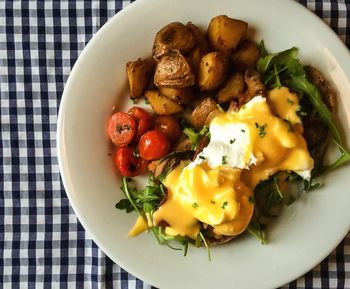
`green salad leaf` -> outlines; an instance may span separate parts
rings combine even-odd
[[[190,140],[194,149],[198,145],[201,135],[194,130],[193,128],[187,127],[183,130],[183,132]]]
[[[340,157],[332,164],[324,168],[324,171],[330,171],[336,169],[340,167],[346,163],[350,161],[350,152],[347,150],[340,144],[333,140],[333,141],[338,147],[341,153]]]
[[[122,190],[125,194],[127,198],[126,199],[122,199],[116,204],[116,208],[127,211],[128,212],[135,211],[146,220],[159,244],[165,245],[174,250],[184,250],[184,256],[186,256],[188,248],[188,243],[192,241],[189,238],[180,236],[172,236],[166,235],[163,228],[159,226],[154,226],[152,216],[157,207],[162,200],[165,196],[165,191],[162,183],[154,181],[153,177],[150,176],[148,184],[145,189],[138,191],[135,187],[130,178],[123,177],[122,184]],[[182,248],[174,247],[170,242],[172,241],[179,244],[184,247]]]
[[[333,139],[338,143],[342,143],[340,131],[331,112],[327,106],[323,101],[320,93],[316,86],[311,83],[307,79],[305,75],[301,76],[293,76],[292,74],[291,78],[285,81],[285,84],[289,87],[295,90],[301,91],[307,95],[310,101],[318,113],[319,117],[322,119],[329,129]]]
[[[253,236],[260,240],[261,244],[266,244],[267,242],[266,236],[262,226],[259,221],[256,215],[254,214],[247,228],[247,231]]]
[[[339,167],[350,160],[350,152],[345,147],[345,143],[342,138],[341,130],[336,121],[332,113],[324,102],[320,93],[316,86],[308,80],[303,65],[299,62],[298,55],[298,49],[295,47],[276,53],[268,54],[266,50],[263,41],[260,45],[261,56],[257,64],[257,68],[261,75],[265,85],[271,89],[275,87],[286,86],[298,92],[307,97],[318,116],[328,128],[331,135],[331,138],[337,145],[341,155],[332,165],[324,168],[326,170],[331,170]],[[304,113],[303,108],[301,108],[301,112]]]
[[[128,213],[132,211],[134,211],[134,208],[129,200],[130,199],[122,199],[114,206],[117,208],[121,210],[126,210],[127,214]]]

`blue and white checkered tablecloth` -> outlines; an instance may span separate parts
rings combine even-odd
[[[46,0],[34,1],[0,0],[0,123],[1,127],[0,140],[0,288],[129,288],[152,288],[129,274],[103,254],[79,223],[69,203],[60,179],[57,160],[56,139],[57,114],[64,85],[72,67],[79,54],[95,32],[111,17],[130,3],[130,1]],[[346,238],[328,258],[304,276],[282,288],[350,288],[350,233]],[[303,1],[299,1],[327,22],[350,48],[350,4],[347,0],[331,1]]]

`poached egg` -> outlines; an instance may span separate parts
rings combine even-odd
[[[258,183],[267,179],[278,171],[293,171],[306,179],[310,178],[314,163],[307,149],[307,145],[302,135],[302,123],[297,113],[299,106],[298,97],[284,87],[271,90],[267,97],[259,96],[255,97],[237,111],[223,112],[214,118],[209,126],[210,136],[210,142],[196,158],[193,162],[181,162],[166,178],[164,184],[168,191],[168,195],[166,200],[153,215],[154,225],[165,225],[165,234],[187,236],[194,239],[199,234],[202,224],[212,226],[215,234],[219,235],[234,236],[243,232],[248,225],[254,211],[253,192]]]

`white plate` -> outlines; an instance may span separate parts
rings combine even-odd
[[[125,236],[136,218],[136,214],[127,214],[114,208],[115,203],[123,196],[119,188],[120,180],[115,171],[105,130],[105,126],[113,105],[119,100],[127,97],[125,66],[127,61],[150,55],[155,34],[164,25],[173,21],[192,22],[205,28],[213,16],[224,14],[247,21],[256,31],[256,40],[264,38],[267,48],[272,52],[296,46],[300,49],[300,55],[304,63],[312,64],[321,69],[336,88],[339,95],[339,115],[349,142],[350,112],[349,82],[350,70],[350,59],[348,51],[336,35],[319,19],[303,7],[293,1],[269,0],[223,0],[219,1],[207,0],[138,0],[111,19],[93,38],[81,54],[73,69],[65,88],[60,108],[58,126],[58,146],[59,164],[65,188],[73,208],[84,227],[101,249],[113,260],[134,275],[160,288],[274,288],[289,282],[305,273],[329,254],[349,231],[350,219],[350,166],[345,167],[323,178],[324,188],[305,195],[290,207],[284,213],[269,230],[269,245],[262,245],[252,237],[240,238],[226,245],[212,248],[212,262],[208,262],[205,250],[190,248],[187,257],[183,257],[181,252],[170,250],[166,247],[158,245],[150,233],[131,239]]]

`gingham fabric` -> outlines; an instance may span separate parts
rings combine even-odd
[[[26,1],[0,0],[0,122],[1,127],[0,140],[0,288],[138,288],[153,288],[126,272],[104,255],[81,226],[70,206],[60,178],[57,160],[56,139],[57,114],[64,85],[77,57],[95,32],[112,16],[127,5],[130,1],[65,1]],[[332,254],[318,266],[301,278],[282,288],[350,288],[350,233]],[[332,27],[349,47],[350,43],[350,5],[344,1],[300,1]]]

